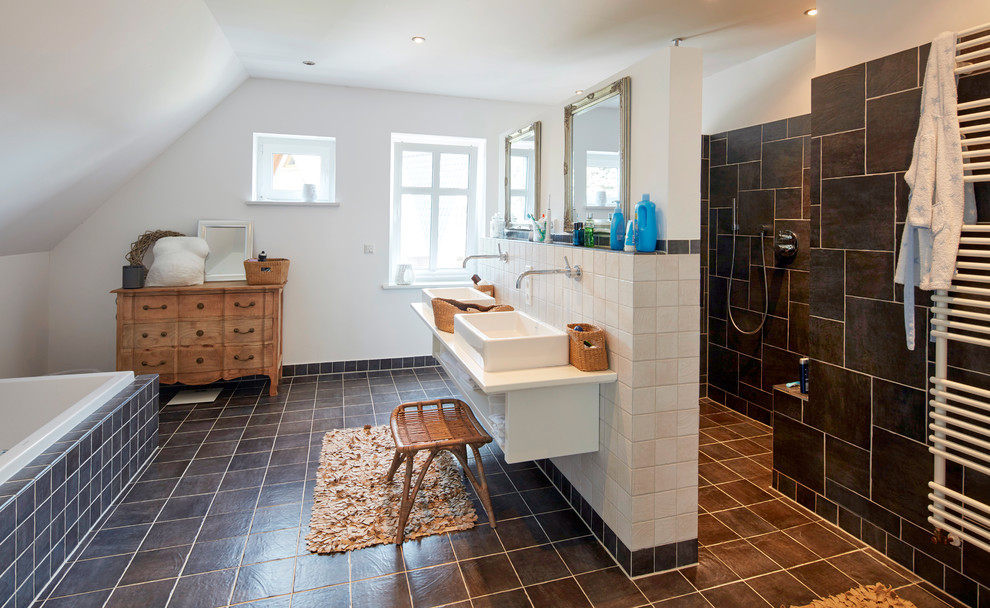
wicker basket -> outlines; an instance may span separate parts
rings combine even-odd
[[[248,285],[266,285],[281,284],[286,282],[290,260],[283,258],[269,258],[264,261],[252,260],[244,260],[244,265],[246,278]]]
[[[466,314],[484,312],[497,312],[510,311],[514,310],[512,306],[506,305],[499,305],[487,306],[470,303],[466,303],[451,299],[443,298],[432,298],[432,305],[435,324],[438,330],[453,334],[454,328],[454,316],[458,314]]]
[[[567,325],[567,332],[569,336],[569,356],[570,364],[582,371],[599,371],[608,369],[608,364],[605,332],[601,329],[588,323],[573,323]],[[579,332],[575,327],[582,327]]]

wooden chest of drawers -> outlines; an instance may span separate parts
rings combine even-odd
[[[206,283],[202,285],[182,287],[152,287],[114,290],[117,300],[117,370],[132,370],[136,373],[159,373],[161,383],[205,384],[218,380],[258,374],[270,377],[270,394],[275,396],[281,378],[282,362],[282,303],[283,285],[250,285],[240,281]]]

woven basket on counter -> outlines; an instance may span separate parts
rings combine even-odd
[[[284,258],[269,258],[263,261],[253,260],[244,260],[244,265],[246,278],[248,285],[266,285],[281,284],[286,282],[290,261]]]
[[[570,364],[582,371],[599,371],[608,369],[608,364],[605,332],[601,329],[588,323],[574,323],[566,325],[569,338],[569,356]],[[582,330],[577,330],[578,326]]]
[[[453,333],[454,329],[454,316],[458,314],[466,314],[484,312],[497,312],[510,311],[514,310],[512,306],[506,305],[497,305],[487,306],[470,303],[466,303],[451,299],[443,298],[432,298],[432,304],[435,326],[441,331],[449,333]]]

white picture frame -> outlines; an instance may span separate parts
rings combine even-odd
[[[253,222],[244,220],[199,220],[198,224],[197,235],[207,241],[210,249],[205,265],[205,282],[246,280],[243,261],[253,257]]]

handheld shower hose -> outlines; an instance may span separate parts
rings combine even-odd
[[[750,331],[742,330],[734,319],[732,312],[732,291],[736,245],[736,235],[740,228],[737,219],[736,199],[732,198],[733,205],[732,226],[732,251],[731,256],[727,306],[729,319],[733,327],[739,332],[745,335],[752,335],[758,333],[764,326],[768,312],[768,291],[767,276],[765,256],[765,249],[763,241],[766,235],[766,230],[761,227],[760,236],[760,247],[763,275],[763,309],[759,325],[754,329]]]

